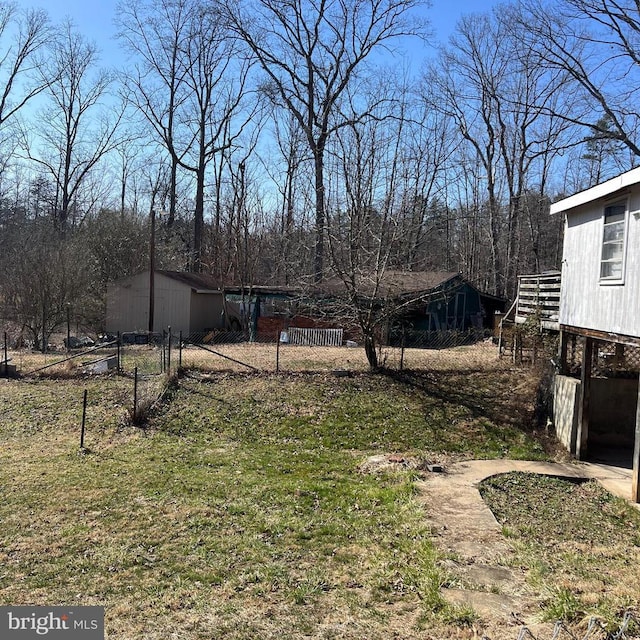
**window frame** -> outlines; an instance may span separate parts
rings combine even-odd
[[[627,196],[622,198],[617,198],[604,203],[602,214],[602,221],[600,247],[599,274],[599,284],[604,285],[624,285],[625,281],[626,261],[626,252],[628,231],[629,211],[629,200]],[[607,243],[611,244],[614,241],[605,241],[606,229],[618,224],[622,224],[623,234],[621,242],[622,254],[620,259],[604,259],[605,249]],[[620,263],[620,276],[603,276],[602,271],[604,262],[611,263]],[[607,223],[607,210],[619,206],[624,206],[624,214],[622,220],[617,220]]]

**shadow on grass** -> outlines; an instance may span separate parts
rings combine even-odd
[[[531,384],[524,384],[525,377],[517,376],[511,371],[493,371],[479,368],[475,370],[460,371],[454,370],[437,371],[407,370],[401,372],[388,370],[383,373],[398,384],[418,392],[424,397],[425,411],[431,411],[434,399],[443,407],[453,405],[464,408],[468,411],[471,418],[488,420],[497,425],[508,425],[529,434],[535,431],[536,425],[534,418],[535,380],[533,373],[526,375]],[[515,384],[522,384],[521,388],[515,388]]]

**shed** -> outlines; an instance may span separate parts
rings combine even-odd
[[[423,271],[415,272],[389,269],[382,274],[368,275],[362,274],[356,284],[359,295],[366,301],[377,303],[382,307],[390,304],[389,344],[395,344],[406,337],[453,331],[463,332],[472,329],[492,328],[495,311],[504,311],[506,301],[482,292],[459,273],[444,271]],[[340,296],[345,292],[345,284],[338,280],[333,280],[321,285],[321,290],[329,295]]]
[[[640,418],[638,414],[638,375],[640,371],[640,168],[637,168],[551,205],[551,214],[565,214],[565,228],[559,315],[560,337],[560,361],[555,383],[554,417],[558,434],[567,447],[580,459],[602,457],[606,451],[616,450],[620,460],[633,468],[632,498],[640,502],[639,472],[640,468]]]
[[[226,303],[223,292],[216,281],[209,275],[172,271],[158,270],[154,272],[153,295],[154,303],[153,324],[156,331],[169,327],[176,333],[182,331],[185,335],[203,333],[219,328],[241,329],[237,309]],[[150,296],[151,287],[149,270],[109,284],[107,290],[107,303],[106,330],[111,333],[130,331],[147,330],[149,326]]]

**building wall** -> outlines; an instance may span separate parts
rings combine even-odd
[[[626,238],[626,258],[623,283],[617,284],[600,281],[600,265],[603,236],[603,217],[605,204],[619,200],[622,196],[599,200],[582,206],[568,212],[565,227],[560,310],[560,324],[633,336],[640,336],[640,248],[640,220],[632,212],[640,210],[640,187],[634,186],[628,195]]]
[[[155,308],[154,315],[154,327],[157,332],[171,327],[172,333],[189,331],[190,323],[190,306],[191,290],[189,286],[160,274],[156,274],[154,289]]]
[[[147,331],[149,314],[149,273],[145,272],[108,286],[107,295],[107,312],[106,325],[107,331],[112,333],[138,330]],[[191,287],[156,273],[154,279],[154,330],[159,331],[171,326],[173,332],[189,332],[190,301]]]
[[[225,321],[223,313],[223,298],[221,293],[200,293],[192,292],[190,299],[191,315],[190,328],[190,332],[205,332],[215,328],[225,328]]]
[[[148,274],[143,273],[118,282],[109,284],[107,290],[107,305],[106,330],[112,333],[141,330],[145,332],[148,328],[149,292]]]

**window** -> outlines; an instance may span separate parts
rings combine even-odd
[[[604,226],[600,275],[601,280],[612,281],[621,281],[623,277],[624,251],[624,246],[626,219],[626,201],[618,201],[606,206],[604,210]]]

